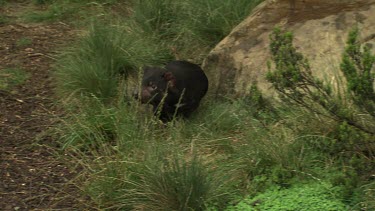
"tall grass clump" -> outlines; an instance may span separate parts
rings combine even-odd
[[[58,64],[56,74],[59,93],[64,96],[68,96],[73,94],[77,96],[84,95],[93,95],[100,99],[107,99],[113,97],[116,93],[120,78],[127,78],[128,75],[135,72],[144,65],[150,65],[164,62],[170,57],[169,53],[162,44],[158,44],[154,42],[152,37],[139,37],[135,30],[127,26],[113,25],[105,25],[102,23],[98,23],[91,26],[87,36],[83,37],[76,45],[64,54]]]
[[[154,34],[162,39],[171,41],[168,46],[176,52],[177,56],[189,59],[194,51],[195,58],[190,59],[202,60],[203,54],[208,53],[209,49],[218,43],[222,39],[241,21],[242,21],[261,0],[253,0],[249,1],[243,0],[236,0],[224,1],[218,0],[200,1],[194,0],[176,1],[166,0],[168,1],[146,0],[135,0],[131,18],[140,26],[144,32]]]
[[[119,107],[111,106],[107,106],[95,98],[87,98],[83,101],[91,106],[83,106],[78,109],[75,109],[73,114],[70,114],[71,117],[64,120],[59,133],[63,134],[59,138],[64,148],[72,147],[85,151],[107,145],[112,145],[118,147],[123,146],[127,143],[131,143],[131,140],[139,137],[137,134],[139,125],[136,122],[134,112],[130,112],[130,108],[123,106]],[[127,140],[121,139],[118,133],[120,127],[124,126],[126,125],[127,136]]]
[[[169,143],[164,143],[160,140],[153,139],[152,141],[144,142],[142,148],[135,149],[135,154],[121,154],[121,152],[112,158],[104,157],[88,164],[91,176],[86,181],[85,192],[89,195],[105,209],[114,209],[127,210],[134,209],[157,210],[204,210],[209,206],[224,207],[227,202],[234,197],[236,181],[236,172],[231,168],[219,162],[214,161],[199,155],[193,151],[187,151],[182,147],[175,145],[171,147]]]
[[[154,0],[136,0],[132,3],[134,4],[132,18],[133,20],[145,33],[158,35],[161,37],[168,38],[168,33],[170,33],[172,28],[176,26],[176,21],[177,15],[181,12],[179,6],[179,2],[171,0],[160,1]]]
[[[195,35],[194,39],[200,39],[211,46],[216,44],[222,39],[229,34],[232,29],[249,15],[254,7],[262,1],[260,0],[252,0],[248,1],[244,0],[230,0],[226,1],[218,0],[201,1],[197,0],[191,0],[182,5],[183,11],[181,21],[181,27],[191,30],[191,34]]]
[[[229,171],[225,172],[223,167],[219,166],[209,166],[215,164],[204,164],[202,159],[194,155],[189,160],[175,155],[167,159],[160,155],[156,158],[152,156],[151,160],[146,160],[140,175],[135,184],[136,188],[124,195],[124,201],[133,201],[133,207],[142,207],[148,210],[205,210],[207,206],[212,204],[221,205],[228,201],[233,193],[233,189],[229,189],[231,184],[233,175]]]

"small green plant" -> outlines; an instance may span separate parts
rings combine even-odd
[[[48,9],[43,11],[36,11],[28,12],[23,15],[23,17],[26,21],[33,22],[52,22],[57,20],[66,19],[70,17],[73,17],[73,14],[77,14],[79,10],[79,7],[74,5],[75,4],[61,3],[57,3],[57,2],[48,5]]]
[[[258,88],[255,82],[250,88],[250,91],[243,99],[244,104],[249,107],[249,110],[252,116],[259,119],[260,120],[263,115],[272,115],[276,118],[277,114],[276,110],[269,100],[263,96],[261,92]]]
[[[6,4],[7,2],[7,0],[0,0],[0,6],[2,6]]]
[[[8,22],[9,21],[7,17],[3,15],[0,15],[0,24],[4,24]]]
[[[25,81],[26,81],[29,76],[29,74],[24,71],[20,69],[3,69],[1,70],[0,71],[0,90],[6,90],[10,91],[14,87],[21,84]]]
[[[330,185],[325,183],[311,183],[313,184],[298,185],[288,189],[284,189],[277,187],[270,189],[263,193],[258,195],[253,198],[247,198],[234,206],[226,208],[226,211],[245,211],[258,210],[281,211],[318,211],[322,210],[331,211],[341,211],[348,210],[347,206],[339,199],[340,197],[338,191]]]
[[[34,3],[38,5],[47,4],[54,2],[56,0],[34,0]]]
[[[373,181],[369,183],[361,186],[358,188],[357,189],[352,200],[353,208],[353,210],[375,210],[375,182]]]
[[[25,38],[20,38],[19,41],[18,39],[16,43],[17,47],[24,47],[28,46],[32,44],[32,40],[30,38],[24,37]]]

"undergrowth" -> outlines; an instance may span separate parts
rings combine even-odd
[[[137,0],[133,2],[126,17],[116,14],[94,19],[85,35],[70,48],[63,51],[56,66],[57,95],[61,98],[66,114],[54,132],[66,152],[73,155],[83,168],[82,173],[76,180],[83,190],[101,209],[136,210],[226,210],[240,210],[241,206],[247,206],[250,210],[265,207],[276,210],[302,210],[302,204],[322,210],[354,208],[367,209],[374,205],[372,187],[374,154],[372,105],[371,98],[365,94],[372,91],[367,83],[372,77],[372,56],[366,48],[362,51],[352,33],[343,56],[342,70],[355,69],[357,74],[349,73],[348,81],[358,85],[350,85],[346,95],[339,95],[322,81],[313,77],[307,59],[292,46],[293,35],[276,30],[271,37],[271,51],[275,65],[268,77],[285,103],[275,102],[263,97],[255,84],[243,99],[212,99],[208,95],[190,119],[177,119],[165,124],[154,117],[148,106],[140,105],[130,96],[138,79],[136,73],[147,65],[160,66],[175,58],[193,61],[199,64],[212,46],[225,37],[236,24],[244,18],[259,1],[224,1],[219,0],[199,1],[193,0],[175,1]],[[359,59],[363,65],[355,64],[353,58]],[[360,101],[366,100],[366,107],[360,105]],[[53,5],[55,1],[41,1]],[[365,85],[359,88],[358,83]]]

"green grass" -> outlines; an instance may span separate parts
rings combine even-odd
[[[34,0],[34,2],[33,0],[34,4],[41,5],[39,4],[44,4],[51,3],[55,0]]]
[[[38,6],[45,6],[39,10],[34,8],[28,11],[22,16],[25,21],[30,22],[47,22],[64,21],[78,25],[86,23],[93,17],[100,17],[104,15],[106,7],[115,3],[120,2],[116,0],[106,0],[98,1],[87,0],[83,1],[71,0],[63,0],[59,1],[55,0],[35,0],[34,4]]]
[[[20,38],[20,39],[16,41],[16,46],[19,47],[24,47],[28,46],[32,44],[32,40],[30,38],[24,37],[25,38]]]
[[[155,34],[166,40],[170,40],[170,48],[175,49],[177,55],[181,58],[195,59],[199,64],[203,58],[205,54],[231,31],[234,26],[244,19],[257,4],[261,2],[260,0],[247,1],[245,0],[231,0],[227,1],[217,0],[202,1],[196,0],[174,1],[170,0],[165,1],[149,0],[134,0],[134,11],[132,17],[136,23],[147,34]],[[195,58],[189,58],[193,54]]]
[[[21,84],[26,81],[29,76],[29,74],[22,70],[17,68],[13,69],[1,69],[0,72],[0,90],[5,90],[10,91],[16,86]]]
[[[23,20],[30,22],[51,22],[60,20],[65,19],[73,18],[73,16],[75,16],[80,13],[79,9],[82,5],[77,5],[66,3],[55,3],[50,5],[49,5],[47,10],[35,11],[26,12],[23,16]]]

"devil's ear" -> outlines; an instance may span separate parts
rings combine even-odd
[[[165,72],[163,75],[164,80],[169,84],[169,88],[174,88],[176,85],[176,79],[174,75],[171,72],[167,71],[169,72]]]

